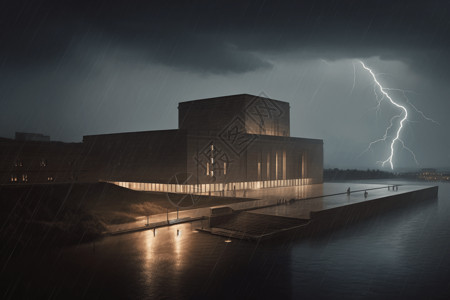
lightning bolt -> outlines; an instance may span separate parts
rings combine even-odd
[[[405,144],[400,138],[404,123],[408,117],[408,112],[406,107],[394,101],[388,93],[389,89],[385,88],[381,85],[373,71],[368,67],[361,61],[359,61],[363,68],[370,73],[374,82],[374,92],[376,96],[378,104],[377,107],[377,112],[379,111],[380,105],[384,99],[388,99],[391,104],[399,109],[400,109],[400,114],[395,116],[391,118],[389,127],[387,128],[383,137],[382,138],[370,143],[366,151],[374,144],[382,141],[386,141],[388,134],[389,130],[393,127],[395,118],[401,118],[399,126],[396,132],[395,137],[391,142],[390,147],[390,154],[386,160],[380,162],[383,166],[388,163],[393,171],[394,167],[393,161],[396,143],[400,143],[402,147],[411,153],[416,163],[417,163],[416,157],[412,150],[405,146]],[[381,91],[381,95],[378,94],[377,90]]]
[[[417,165],[419,164],[414,153],[411,149],[406,146],[404,142],[400,137],[405,121],[412,122],[408,118],[408,111],[406,107],[393,100],[388,91],[401,92],[406,103],[424,119],[438,125],[440,124],[427,116],[415,106],[410,101],[406,93],[411,91],[399,89],[383,87],[378,80],[374,72],[361,61],[358,61],[365,70],[369,72],[374,82],[373,89],[377,103],[376,110],[377,116],[380,111],[382,101],[387,99],[391,104],[400,110],[399,114],[392,117],[389,125],[386,129],[383,137],[370,143],[366,149],[360,154],[360,156],[371,149],[372,146],[380,142],[386,142],[390,132],[394,126],[397,119],[401,119],[399,122],[399,126],[396,132],[395,138],[391,141],[390,148],[390,154],[386,160],[377,162],[383,166],[388,163],[392,170],[394,167],[393,162],[394,156],[394,152],[396,144],[399,143],[403,149],[409,152]],[[356,75],[355,66],[353,62],[354,72],[354,81],[351,92],[352,94],[354,88]]]
[[[406,92],[413,92],[411,91],[401,89],[389,88],[385,88],[385,90],[401,92],[406,102],[420,115],[426,120],[431,122],[437,125],[439,125],[439,123],[431,118],[430,118],[427,116],[420,110],[414,105],[412,104],[406,94]]]

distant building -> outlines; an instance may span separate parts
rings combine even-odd
[[[30,140],[15,140],[0,138],[0,181],[2,184],[9,183],[35,183],[52,182],[56,181],[63,182],[75,181],[79,170],[74,162],[78,162],[82,159],[83,145],[80,143],[68,143]]]
[[[417,178],[428,181],[435,181],[448,180],[447,177],[437,171],[437,169],[433,168],[424,168],[422,169],[421,169],[417,177]]]
[[[42,134],[38,133],[32,133],[16,132],[15,135],[15,140],[22,141],[42,141],[46,142],[50,141],[50,136],[46,136]]]
[[[0,171],[2,183],[35,182],[54,182],[79,181],[86,182],[107,181],[121,186],[138,190],[177,192],[202,192],[300,185],[322,183],[323,161],[323,140],[290,137],[290,110],[289,103],[263,97],[241,94],[179,103],[179,129],[94,135],[84,136],[82,143],[65,143],[0,139],[0,155],[2,163]]]

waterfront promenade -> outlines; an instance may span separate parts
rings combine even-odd
[[[248,211],[255,214],[259,214],[301,219],[309,219],[311,211],[319,211],[360,202],[367,201],[422,189],[425,186],[407,185],[400,185],[396,191],[391,184],[340,183],[326,183],[309,186],[289,187],[284,187],[243,191],[236,192],[236,197],[247,198],[245,202],[228,204],[224,206],[231,208],[234,211]],[[208,227],[206,219],[211,215],[211,209],[222,207],[219,204],[211,207],[185,209],[173,212],[140,217],[134,222],[108,226],[108,230],[105,234],[118,234],[151,229],[198,220],[202,220],[202,226]],[[350,188],[350,194],[347,194],[347,188]],[[363,195],[367,190],[367,196]]]

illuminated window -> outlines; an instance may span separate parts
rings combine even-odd
[[[306,164],[307,160],[306,153],[304,153],[301,158],[302,162],[301,164],[302,170],[302,178],[306,178],[307,176],[307,166]]]
[[[226,175],[227,173],[227,165],[225,161],[223,164],[223,174]]]
[[[303,178],[303,163],[302,158],[300,158],[299,167],[299,178]]]
[[[257,172],[258,180],[261,180],[261,162],[258,162],[257,165]]]
[[[211,169],[210,174],[207,175],[214,176],[214,167],[213,169],[214,163],[214,145],[212,144],[210,145],[211,153],[210,151],[211,157],[210,156]]]
[[[54,178],[51,176],[50,176],[46,179],[50,182],[54,181]]]
[[[27,182],[28,180],[27,174],[22,174],[22,182]]]
[[[16,160],[14,164],[15,167],[22,167],[23,166],[23,162],[20,160]]]
[[[209,176],[209,162],[207,162],[206,169],[206,175]]]
[[[275,157],[275,180],[278,180],[278,152],[274,153],[276,154]]]
[[[10,181],[13,182],[17,182],[18,180],[17,176],[15,175],[11,175]]]
[[[265,179],[270,180],[270,153],[267,153],[267,177],[267,178]]]
[[[40,166],[42,167],[46,167],[47,165],[47,160],[45,159],[41,159],[40,162]]]

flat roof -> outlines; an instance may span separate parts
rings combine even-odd
[[[168,129],[166,130],[159,130],[141,131],[125,132],[113,133],[99,134],[89,135],[85,135],[83,136],[83,140],[86,138],[100,137],[111,136],[132,135],[137,135],[154,134],[171,133],[175,133],[179,132],[181,133],[185,133],[185,130],[181,129]]]
[[[237,101],[242,99],[243,98],[246,100],[255,99],[253,98],[269,99],[272,101],[274,101],[282,103],[289,104],[289,102],[274,99],[266,97],[248,94],[243,93],[245,94],[238,94],[230,95],[215,97],[199,99],[195,100],[191,100],[180,102],[179,101],[179,105],[187,104],[192,103],[197,103],[208,102],[208,103],[220,101],[226,101],[235,100]]]

